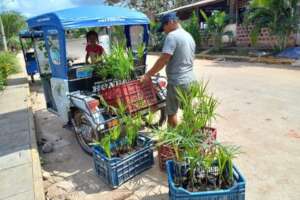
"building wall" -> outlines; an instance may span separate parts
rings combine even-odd
[[[298,27],[299,29],[299,30],[297,34],[295,35],[296,39],[296,44],[299,45],[300,45],[300,23]],[[297,7],[298,9],[297,10],[299,19],[300,17],[300,2],[299,2]]]
[[[255,47],[263,48],[265,49],[269,49],[273,48],[277,45],[277,41],[276,37],[272,36],[271,37],[267,28],[263,28],[261,31],[260,35],[259,35],[257,43],[256,42]],[[241,26],[243,25],[238,25],[237,28],[237,33],[236,44],[237,46],[248,47],[252,46],[249,34],[252,28],[253,27],[248,27],[248,28]],[[288,46],[295,46],[296,44],[296,39],[295,35],[292,35],[289,39]]]

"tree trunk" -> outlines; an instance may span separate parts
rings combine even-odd
[[[6,51],[8,51],[7,46],[6,38],[4,28],[1,17],[0,15],[0,33],[2,37],[2,40],[5,52]]]
[[[230,23],[234,23],[236,15],[236,6],[237,6],[236,4],[236,0],[228,0],[229,6]]]

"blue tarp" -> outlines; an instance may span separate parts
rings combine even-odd
[[[294,59],[300,59],[300,47],[291,47],[293,48],[288,48],[284,50],[278,54],[277,53],[277,57],[285,58]]]
[[[122,25],[149,24],[149,20],[147,16],[143,13],[126,8],[121,7],[107,6],[83,6],[81,7],[71,8],[41,15],[36,17],[31,18],[27,20],[28,24],[30,28],[35,28],[43,26],[54,26],[65,29],[72,29],[84,27],[94,27],[109,26]]]

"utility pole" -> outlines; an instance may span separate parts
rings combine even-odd
[[[2,14],[4,10],[4,3],[3,1],[0,5],[0,32],[2,40],[3,46],[5,51],[8,51],[6,37],[3,24],[1,16],[1,12]]]
[[[4,28],[1,17],[0,15],[0,32],[2,39],[2,41],[4,48],[5,51],[8,51],[6,39]]]

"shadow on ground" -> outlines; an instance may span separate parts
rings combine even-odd
[[[28,82],[27,78],[21,77],[23,78],[12,78],[14,79],[10,78],[8,79],[7,82],[7,86],[12,86],[26,84]]]

